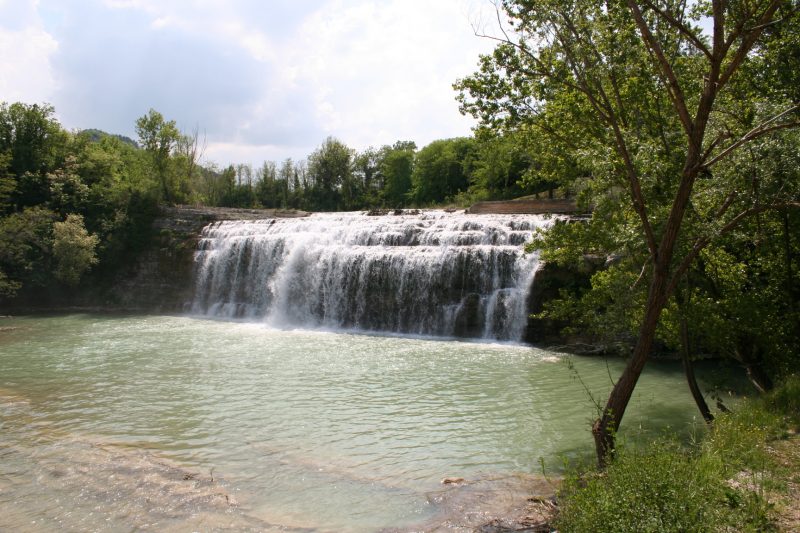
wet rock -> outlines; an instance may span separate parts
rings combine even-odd
[[[406,528],[384,530],[388,532],[462,532],[466,531],[494,533],[507,532],[549,532],[557,510],[553,495],[558,485],[558,480],[546,479],[540,476],[519,474],[509,476],[487,477],[459,483],[449,483],[441,490],[428,495],[429,502],[437,511],[436,515],[426,522]]]

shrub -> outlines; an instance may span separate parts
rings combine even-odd
[[[780,385],[763,398],[763,402],[765,406],[769,411],[783,416],[788,423],[795,426],[800,425],[800,375],[790,375]]]
[[[725,487],[722,479],[720,463],[712,458],[694,457],[679,449],[675,444],[661,441],[639,451],[621,451],[605,473],[595,474],[587,479],[571,476],[565,483],[560,496],[560,513],[557,523],[559,530],[567,532],[619,533],[624,532],[693,532],[716,531],[724,519]]]
[[[561,532],[694,532],[717,531],[758,532],[776,530],[770,519],[771,506],[764,493],[780,486],[780,475],[767,447],[768,441],[785,435],[787,426],[800,424],[800,376],[790,376],[775,390],[758,399],[741,402],[735,412],[720,414],[700,444],[682,446],[673,441],[660,440],[640,449],[621,448],[605,472],[568,476],[559,494],[560,510],[557,525]]]

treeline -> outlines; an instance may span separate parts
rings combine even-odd
[[[547,192],[552,195],[556,183],[536,173],[537,167],[519,138],[494,137],[485,132],[476,136],[437,140],[420,149],[411,141],[398,141],[391,145],[357,151],[336,138],[329,137],[304,160],[267,161],[255,168],[249,164],[230,165],[222,170],[213,164],[203,166],[194,164],[189,172],[164,174],[162,196],[164,201],[228,207],[290,208],[311,211],[341,211],[380,208],[420,207],[447,204],[465,205],[484,199],[502,199]],[[162,130],[173,137],[173,148],[162,153],[170,153],[176,168],[184,168],[196,153],[198,142],[196,136],[184,137],[174,128],[174,123],[160,121],[153,132],[138,132],[142,141],[152,135],[163,138]],[[151,116],[161,117],[151,110]],[[151,150],[145,142],[145,151]],[[165,169],[171,164],[165,160]]]
[[[531,158],[530,143],[522,135],[496,135],[487,129],[473,137],[437,140],[420,149],[411,140],[359,151],[330,136],[304,160],[267,161],[255,168],[245,163],[224,168],[202,162],[203,144],[197,132],[182,133],[175,124],[153,109],[136,121],[137,140],[93,130],[67,132],[54,117],[53,106],[3,102],[0,106],[0,299],[12,296],[22,288],[76,285],[88,270],[99,276],[112,272],[147,245],[151,224],[160,204],[187,204],[229,207],[291,208],[312,211],[325,211],[432,206],[445,203],[465,205],[478,200],[506,198],[552,190],[555,184],[539,171],[545,167]]]

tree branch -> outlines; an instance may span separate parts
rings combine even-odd
[[[481,32],[479,32],[478,28],[475,24],[471,24],[473,30],[473,34],[477,37],[483,38],[512,46],[514,48],[530,59],[539,70],[532,72],[542,77],[546,77],[563,85],[571,89],[584,93],[583,89],[577,85],[563,79],[556,79],[540,59],[523,45],[511,40],[504,28],[500,24],[500,29],[504,36],[503,38],[498,37]],[[497,13],[498,21],[500,21],[499,7],[495,6]]]
[[[702,162],[706,160],[710,155],[713,151],[723,139],[728,138],[728,134],[724,133],[719,135],[712,141],[708,147],[704,152],[701,157],[700,161]]]
[[[659,43],[655,38],[647,24],[638,5],[632,0],[627,0],[627,3],[633,15],[640,32],[647,43],[650,50],[655,55],[661,71],[668,81],[667,85],[674,105],[684,129],[687,135],[691,137],[693,128],[692,120],[687,107],[685,98],[675,73],[665,55]]]
[[[771,0],[764,12],[758,19],[755,26],[750,30],[743,29],[744,21],[732,34],[727,43],[732,43],[731,38],[738,33],[745,35],[740,44],[733,58],[719,78],[718,83],[718,88],[721,89],[738,69],[755,42],[769,23],[772,17],[782,2],[779,0]]]
[[[755,127],[708,162],[704,162],[705,157],[709,156],[711,151],[707,151],[701,163],[704,168],[708,168],[727,156],[736,149],[746,143],[769,133],[783,129],[787,129],[800,126],[800,121],[797,121],[771,126],[770,125],[796,110],[800,109],[800,104],[796,104],[791,107],[763,122]]]
[[[649,256],[643,264],[639,275],[632,285],[630,286],[630,290],[634,290],[639,284],[643,278],[648,266],[652,263],[650,261],[653,256]]]
[[[726,198],[723,203],[717,211],[714,216],[714,218],[719,218],[725,214],[734,201],[738,194],[735,189],[730,192]]]
[[[679,20],[664,10],[660,8],[653,2],[649,0],[645,0],[644,4],[654,11],[682,34],[700,51],[710,60],[712,56],[711,52],[705,44],[700,40],[698,36]]]
[[[783,202],[785,203],[764,205],[750,208],[743,211],[738,214],[714,234],[698,238],[693,246],[691,251],[687,254],[673,273],[667,288],[667,295],[671,295],[679,283],[681,278],[702,250],[710,243],[713,238],[723,235],[735,228],[743,220],[750,216],[767,211],[793,208],[797,209],[800,208],[800,202]],[[728,206],[724,206],[726,211]]]

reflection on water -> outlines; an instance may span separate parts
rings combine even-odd
[[[577,381],[558,355],[522,346],[299,331],[274,331],[257,324],[222,322],[179,317],[110,317],[74,315],[61,317],[1,319],[0,329],[0,530],[48,531],[53,529],[258,530],[371,531],[431,523],[473,501],[494,501],[485,494],[512,493],[535,482],[521,474],[536,474],[541,456],[552,470],[560,465],[562,455],[590,455],[589,423],[594,411],[585,388],[602,399],[621,364],[594,359],[576,359]],[[646,417],[656,417],[659,425],[686,427],[696,415],[678,368],[664,367],[645,376],[625,421],[635,429]],[[442,498],[440,480],[448,475],[483,481],[453,490],[469,499]]]

